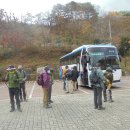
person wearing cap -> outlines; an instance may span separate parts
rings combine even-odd
[[[43,98],[43,104],[45,108],[49,108],[53,107],[49,105],[49,100],[48,102],[49,97],[48,99],[48,94],[51,82],[50,84],[50,76],[49,75],[50,71],[48,66],[45,66],[43,73],[42,72],[43,78],[43,85],[42,86],[44,95]]]
[[[10,65],[7,69],[8,72],[5,78],[6,83],[7,81],[7,85],[9,92],[11,107],[10,113],[11,112],[15,111],[15,103],[14,98],[15,96],[17,108],[19,112],[22,112],[19,98],[19,77],[15,67],[12,65]]]
[[[22,65],[18,65],[18,70],[17,71],[20,78],[19,84],[20,82],[19,93],[21,103],[23,100],[26,101],[27,101],[26,89],[25,84],[26,79],[27,81],[27,76],[25,71],[24,70]]]
[[[101,72],[101,67],[100,63],[97,63],[95,67],[95,69],[94,67],[90,74],[90,81],[92,81],[95,76],[93,75],[97,75],[98,77],[98,82],[94,84],[91,82],[91,85],[94,91],[94,105],[95,107],[93,108],[100,110],[106,109],[102,106],[102,90],[104,86],[103,80],[104,82],[104,76],[102,70]]]

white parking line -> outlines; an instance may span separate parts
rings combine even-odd
[[[4,99],[0,100],[0,102],[5,101],[9,101],[9,99]]]
[[[33,97],[32,96],[36,83],[36,81],[35,81],[32,87],[29,97],[29,99]]]
[[[5,88],[5,86],[1,86],[0,89],[3,88]]]
[[[80,91],[85,93],[88,94],[90,93],[88,92],[87,92],[81,89],[79,89]]]

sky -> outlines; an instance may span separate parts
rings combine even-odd
[[[20,16],[24,15],[28,12],[32,14],[33,15],[37,14],[41,12],[46,12],[51,11],[54,5],[59,4],[65,5],[66,4],[72,1],[78,2],[80,3],[91,2],[92,4],[100,6],[100,9],[104,11],[121,11],[125,10],[126,12],[126,10],[130,11],[130,0],[0,0],[0,9],[4,9],[7,13],[14,13],[15,16]]]

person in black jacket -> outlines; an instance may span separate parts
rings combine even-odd
[[[77,70],[77,66],[74,66],[72,71],[72,75],[71,78],[73,87],[73,91],[76,91],[77,89],[77,81],[79,74]]]
[[[71,84],[70,86],[71,81],[70,83],[71,79],[72,71],[69,67],[70,66],[66,66],[65,78],[66,82],[65,80],[66,84],[66,93],[73,93],[72,88]]]

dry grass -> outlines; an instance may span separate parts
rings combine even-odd
[[[6,68],[10,65],[15,65],[16,68],[19,64],[22,64],[25,68],[29,68],[30,69],[32,74],[36,74],[36,71],[37,67],[44,66],[47,64],[51,66],[55,69],[56,74],[58,75],[58,71],[59,61],[60,57],[70,52],[71,51],[72,51],[71,47],[47,47],[41,48],[32,46],[32,47],[23,48],[18,52],[10,58],[8,59],[3,59],[5,58],[1,59],[0,65],[1,73],[1,74],[5,74],[6,72]]]
[[[29,68],[30,69],[32,74],[36,74],[36,68],[41,66],[45,66],[47,64],[51,65],[55,70],[58,76],[58,71],[59,61],[60,57],[72,51],[73,48],[69,47],[71,46],[64,46],[60,47],[50,46],[49,47],[47,46],[43,48],[40,48],[36,46],[31,46],[33,47],[29,47],[23,48],[12,57],[8,59],[1,59],[0,66],[0,75],[5,74],[6,70],[7,67],[12,64],[13,66],[14,64],[16,68],[19,64],[22,64],[25,68]],[[130,72],[130,57],[125,57],[127,58],[122,58],[121,66],[124,72]]]

